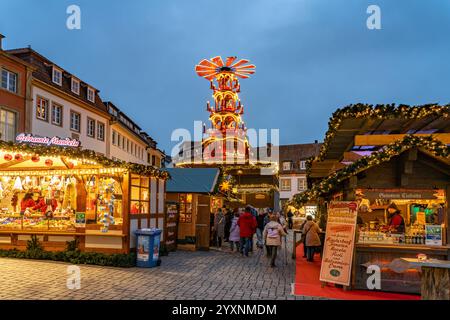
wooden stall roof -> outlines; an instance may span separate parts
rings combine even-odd
[[[166,171],[170,173],[171,177],[167,184],[166,189],[166,193],[200,193],[202,194],[213,193],[219,177],[220,170],[217,168],[167,168]]]
[[[345,153],[357,150],[377,151],[382,145],[372,146],[359,146],[355,147],[355,138],[357,135],[428,134],[444,134],[447,138],[450,131],[450,115],[449,106],[429,105],[411,107],[403,105],[377,105],[377,106],[358,104],[339,109],[334,113],[329,123],[329,129],[326,134],[325,140],[322,146],[320,154],[311,164],[309,175],[310,178],[320,178],[325,177],[344,166],[341,162],[343,161]]]

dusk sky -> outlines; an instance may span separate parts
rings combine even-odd
[[[253,0],[213,1],[209,0],[71,1],[59,0],[50,1],[0,0],[0,33],[5,34],[4,48],[10,49],[29,46],[86,82],[99,89],[103,100],[113,102],[133,119],[158,142],[159,147],[169,153],[175,142],[170,141],[172,131],[177,128],[193,129],[193,120],[207,121],[206,101],[212,99],[208,81],[196,75],[193,68],[203,58],[235,56],[248,59],[256,66],[256,73],[249,79],[241,81],[241,100],[245,107],[244,120],[249,128],[279,128],[281,144],[305,143],[323,139],[331,113],[340,107],[353,103],[397,103],[414,104],[437,103],[446,104],[450,102],[450,0],[398,0],[392,1],[370,0]],[[66,29],[66,9],[71,3],[81,7],[81,30]],[[381,9],[381,30],[370,30],[366,27],[367,7],[376,3]]]

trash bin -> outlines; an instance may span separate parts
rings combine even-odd
[[[158,265],[159,256],[160,240],[161,230],[156,228],[151,228],[149,229],[139,229],[135,231],[136,239],[137,260],[136,264],[138,267],[142,267],[147,268],[154,267]]]

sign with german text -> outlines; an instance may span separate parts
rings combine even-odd
[[[327,219],[326,235],[323,253],[320,276],[320,281],[334,283],[347,286],[350,284],[352,262],[358,207],[358,203],[351,201],[333,201],[329,203]]]
[[[76,139],[66,138],[60,138],[56,136],[50,138],[50,137],[39,136],[30,134],[21,133],[15,137],[18,143],[25,143],[43,145],[49,146],[72,147],[80,147],[80,141]]]

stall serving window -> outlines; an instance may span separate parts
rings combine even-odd
[[[48,174],[32,175],[34,174],[4,175],[0,178],[0,230],[56,231],[75,232],[78,223],[100,223],[106,214],[114,217],[115,225],[122,225],[122,192],[117,177],[110,176],[63,174],[53,174],[50,170]],[[80,216],[84,218],[80,221]]]
[[[131,190],[130,213],[133,214],[150,214],[149,206],[150,208],[150,181],[149,177],[141,176],[133,174],[131,177]]]
[[[191,223],[192,221],[193,207],[193,195],[191,194],[180,194],[179,197],[180,209],[179,222],[182,223]]]
[[[357,198],[359,202],[358,222],[359,228],[359,243],[382,243],[395,244],[436,245],[440,246],[445,245],[445,238],[444,233],[446,229],[445,220],[445,215],[446,207],[444,190],[422,190],[410,191],[384,190],[380,191],[374,190],[357,190]]]

